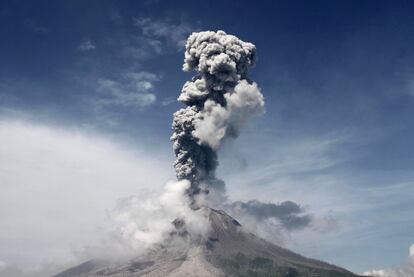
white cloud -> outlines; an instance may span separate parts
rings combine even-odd
[[[98,90],[104,93],[99,100],[99,103],[105,105],[115,105],[139,107],[140,108],[149,106],[156,101],[156,96],[153,92],[155,82],[159,81],[160,76],[147,72],[131,72],[123,75],[119,80],[115,80],[102,78],[98,80]]]
[[[170,18],[162,20],[158,20],[150,18],[133,18],[133,24],[136,28],[134,32],[115,38],[112,37],[107,40],[112,44],[111,48],[116,49],[116,54],[122,58],[127,58],[131,64],[131,58],[138,63],[161,55],[177,51],[178,50],[183,49],[187,38],[190,33],[196,30],[190,25],[182,21],[178,22]]]
[[[44,35],[48,33],[49,33],[50,30],[49,29],[38,22],[33,20],[34,19],[26,19],[25,18],[24,23],[32,32]]]
[[[110,11],[109,16],[109,20],[118,25],[120,25],[124,23],[124,19],[122,15],[118,11],[114,10],[112,11]]]
[[[80,51],[87,51],[96,49],[96,46],[90,41],[92,40],[86,40],[82,41],[78,46],[77,49]]]
[[[405,263],[400,266],[388,269],[374,270],[369,271],[362,273],[362,274],[366,276],[381,277],[410,277],[414,276],[414,244],[410,246],[409,251],[409,255],[408,259]]]
[[[161,103],[162,106],[167,106],[177,101],[176,99],[171,97],[166,97],[168,98],[164,98]]]
[[[409,95],[414,96],[414,80],[410,80],[408,84],[407,89]]]
[[[160,55],[165,52],[165,48],[163,44],[160,40],[152,38],[147,38],[139,36],[134,35],[125,40],[120,47],[122,55],[129,58],[131,57],[140,61],[152,58],[152,57]]]
[[[186,23],[181,21],[180,23],[176,24],[169,19],[163,20],[156,20],[148,18],[142,17],[140,18],[134,18],[133,21],[135,26],[139,28],[144,36],[150,39],[162,40],[169,44],[173,45],[178,48],[184,47],[186,40],[187,36],[193,31],[195,31],[193,27]]]
[[[245,156],[249,157],[249,170],[245,170],[241,171],[235,167],[234,172],[227,170],[223,171],[229,178],[228,182],[230,186],[235,187],[246,186],[246,188],[256,189],[250,184],[261,184],[262,187],[269,188],[274,187],[283,189],[290,187],[282,184],[295,182],[304,183],[303,175],[309,174],[308,181],[317,174],[321,177],[330,177],[321,171],[330,169],[347,159],[345,153],[339,157],[332,154],[343,144],[351,141],[351,135],[347,134],[335,133],[318,137],[293,137],[283,138],[277,134],[267,134],[264,130],[261,134],[246,134],[241,137],[239,141],[224,146],[224,158],[221,163],[224,167],[219,167],[219,171],[235,162],[227,159],[242,149]],[[303,195],[303,188],[299,188],[291,185],[292,192],[296,191],[295,199],[288,199],[303,204],[310,200],[313,194],[309,195]],[[242,200],[247,200],[240,193],[244,190],[235,190],[232,195]],[[287,199],[279,198],[277,199],[263,199],[271,202],[282,202]],[[255,155],[255,153],[266,153],[266,155]],[[317,194],[316,196],[315,203],[320,200]],[[264,197],[273,196],[265,193]],[[234,149],[236,144],[240,150]],[[283,191],[280,191],[278,195],[283,195]]]
[[[0,236],[0,276],[47,276],[61,269],[67,263],[77,263],[77,258],[74,251],[98,241],[105,235],[108,226],[105,217],[105,211],[115,205],[116,199],[134,194],[143,189],[159,190],[169,177],[173,176],[170,163],[153,149],[148,153],[141,148],[121,146],[98,134],[89,134],[84,131],[64,129],[22,122],[0,120],[0,217],[1,221]]]

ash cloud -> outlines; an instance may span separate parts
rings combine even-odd
[[[249,217],[253,217],[259,222],[271,219],[276,219],[285,230],[295,230],[302,229],[311,225],[312,221],[311,215],[305,213],[305,209],[296,203],[291,201],[286,201],[279,204],[271,203],[265,203],[255,200],[250,200],[252,201],[244,202],[238,201],[226,206],[226,210],[237,218]]]
[[[311,227],[316,230],[318,219],[306,213],[303,207],[291,201],[287,201],[279,204],[271,203],[265,203],[255,200],[244,202],[230,202],[226,197],[225,183],[216,177],[215,172],[218,165],[218,152],[222,144],[228,139],[237,138],[241,129],[248,119],[264,112],[264,98],[257,84],[249,79],[248,70],[256,64],[256,50],[255,46],[223,31],[206,31],[192,34],[187,40],[183,70],[198,72],[190,81],[186,81],[177,100],[187,106],[174,113],[173,126],[173,134],[171,138],[176,159],[174,165],[178,180],[187,180],[191,183],[186,193],[189,197],[193,208],[208,206],[223,209],[238,219],[249,229],[258,233],[280,233],[281,238],[286,231],[292,231]]]
[[[172,138],[174,151],[176,156],[175,167],[177,178],[181,180],[185,179],[190,181],[191,186],[187,193],[193,200],[198,195],[207,195],[213,190],[224,193],[224,183],[216,178],[215,173],[218,164],[217,151],[225,139],[237,137],[241,128],[248,118],[254,115],[261,114],[264,110],[264,98],[257,85],[248,79],[248,69],[256,64],[256,47],[251,43],[245,42],[232,35],[228,35],[223,31],[205,31],[191,34],[187,41],[183,71],[196,71],[197,75],[193,77],[191,81],[185,82],[178,100],[187,106],[181,109],[174,114]]]
[[[292,201],[287,201],[279,203],[265,202],[257,200],[251,200],[246,202],[240,201],[232,202],[228,201],[223,204],[220,208],[224,210],[230,215],[235,218],[240,222],[244,229],[278,245],[288,245],[295,242],[292,239],[291,234],[295,233],[299,235],[306,233],[316,234],[317,233],[321,234],[335,232],[340,228],[338,221],[335,217],[327,215],[316,215],[311,213],[301,205]]]

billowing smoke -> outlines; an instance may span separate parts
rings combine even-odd
[[[143,190],[138,195],[120,199],[118,200],[114,209],[108,212],[108,216],[112,229],[109,237],[104,239],[99,246],[89,246],[84,249],[82,256],[86,258],[91,257],[103,259],[113,259],[112,255],[116,254],[117,259],[122,260],[140,254],[144,253],[153,246],[164,242],[171,237],[170,234],[174,231],[175,227],[174,222],[178,220],[182,221],[185,226],[186,231],[190,233],[194,236],[203,236],[209,231],[209,223],[203,209],[193,210],[190,206],[190,200],[184,192],[189,189],[190,184],[188,180],[181,180],[183,181],[168,182],[162,191],[151,191]]]
[[[279,203],[264,202],[257,200],[251,200],[246,202],[240,201],[233,202],[227,201],[220,207],[240,222],[244,229],[278,245],[285,245],[290,242],[290,234],[307,229],[312,232],[324,233],[337,230],[337,221],[333,218],[317,216],[309,213],[303,206],[291,201],[286,201]]]
[[[181,180],[189,180],[191,185],[187,193],[193,200],[197,194],[208,194],[213,190],[224,191],[224,183],[216,178],[215,171],[218,164],[217,157],[217,151],[225,139],[238,137],[240,128],[250,116],[262,113],[264,108],[264,99],[257,84],[248,79],[248,69],[256,64],[256,47],[251,43],[245,42],[232,35],[228,35],[223,31],[206,31],[192,34],[187,41],[183,71],[195,71],[199,73],[190,80],[185,83],[178,100],[187,106],[174,113],[173,134],[171,139],[174,143],[174,152],[176,156],[175,167],[177,178]]]

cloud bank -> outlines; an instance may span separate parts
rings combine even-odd
[[[2,191],[0,195],[0,217],[3,225],[0,231],[0,277],[19,276],[48,276],[86,257],[81,250],[88,245],[99,245],[101,239],[106,237],[114,221],[105,217],[106,210],[111,208],[119,198],[135,194],[143,189],[162,190],[162,185],[172,176],[169,162],[163,162],[165,159],[153,149],[148,153],[138,146],[133,147],[121,146],[105,136],[83,130],[65,129],[26,122],[1,119],[0,124],[0,181]]]
[[[409,256],[407,261],[403,264],[397,267],[391,268],[389,269],[373,270],[362,273],[366,276],[381,277],[410,277],[414,276],[414,244],[410,246],[409,251]]]

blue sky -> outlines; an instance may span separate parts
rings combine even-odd
[[[306,255],[332,262],[358,272],[371,269],[397,265],[406,259],[408,248],[414,242],[414,213],[412,204],[414,199],[414,38],[414,5],[407,1],[218,1],[147,1],[3,1],[0,7],[0,119],[4,128],[23,134],[32,134],[36,128],[55,130],[68,136],[81,133],[86,136],[105,138],[155,161],[166,178],[173,176],[172,167],[173,156],[170,142],[172,113],[181,106],[175,101],[184,83],[193,75],[182,72],[184,41],[190,32],[202,30],[224,30],[256,45],[259,58],[257,65],[251,72],[251,78],[259,84],[266,99],[266,114],[250,123],[238,140],[225,145],[220,154],[221,164],[219,175],[226,181],[230,198],[248,200],[254,195],[260,200],[275,202],[293,200],[305,206],[310,213],[332,219],[336,227],[328,231],[304,231],[287,235],[285,245]],[[3,162],[14,160],[16,153],[2,145],[2,153],[8,153]],[[120,189],[115,194],[121,197],[134,192],[132,185],[124,191]],[[0,177],[4,180],[12,180],[3,166]],[[28,166],[15,163],[23,176]],[[16,254],[0,252],[0,261]],[[155,180],[160,183],[165,179],[159,176]],[[0,241],[8,242],[4,234]],[[1,134],[12,137],[9,131]],[[44,131],[49,135],[56,131]]]

